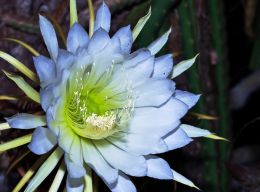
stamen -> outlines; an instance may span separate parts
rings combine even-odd
[[[100,139],[105,138],[119,131],[123,131],[131,116],[134,108],[133,89],[128,81],[123,82],[123,87],[113,87],[109,85],[112,80],[115,68],[115,61],[112,59],[112,64],[98,76],[94,62],[86,67],[82,65],[75,74],[71,76],[70,83],[75,85],[70,90],[69,97],[67,101],[65,111],[67,115],[67,121],[69,126],[80,136],[92,139]]]
[[[88,124],[90,124],[94,126],[95,128],[100,129],[104,129],[109,130],[113,128],[115,123],[116,117],[114,114],[108,114],[108,113],[104,115],[100,116],[96,114],[92,113],[90,116],[85,119],[85,123]]]

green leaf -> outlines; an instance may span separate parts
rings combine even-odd
[[[38,103],[40,103],[40,96],[38,92],[34,89],[27,83],[24,80],[21,76],[14,75],[9,73],[5,71],[4,72],[9,79],[13,80],[16,84],[29,98]]]
[[[1,152],[14,148],[21,146],[30,142],[32,137],[32,134],[28,134],[28,135],[23,136],[12,140],[5,143],[0,144],[0,152]]]
[[[62,149],[58,147],[55,150],[42,165],[39,169],[35,175],[29,183],[25,190],[25,192],[32,192],[36,190],[36,189],[43,181],[51,172],[55,167],[57,165],[63,154],[63,153]]]
[[[151,7],[150,7],[148,12],[145,16],[140,19],[139,20],[133,30],[133,41],[135,41],[141,31],[142,30],[146,23],[149,19],[151,15]]]
[[[49,192],[57,192],[60,186],[65,174],[66,168],[64,161],[63,161],[60,166],[56,174],[52,184],[49,190]]]
[[[74,23],[78,22],[77,7],[77,5],[76,0],[70,0],[70,25],[71,27]]]
[[[12,65],[18,70],[33,81],[37,83],[39,82],[37,76],[27,67],[22,63],[15,58],[8,54],[4,52],[0,51],[0,58],[4,59],[6,61]]]
[[[174,65],[173,71],[171,76],[171,80],[172,79],[178,76],[184,72],[188,69],[194,64],[196,59],[199,54],[196,55],[196,56],[191,59],[187,60],[185,60],[179,63],[175,66]]]
[[[4,38],[4,40],[6,40],[14,42],[19,44],[24,47],[29,51],[35,56],[39,56],[41,54],[33,48],[33,47],[26,43],[20,40],[13,38]]]

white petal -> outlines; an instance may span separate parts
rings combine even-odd
[[[51,104],[54,98],[53,97],[53,89],[54,85],[52,84],[51,84],[46,87],[40,89],[40,102],[42,107],[45,112],[46,112],[48,108]]]
[[[94,25],[94,31],[99,30],[97,29],[102,28],[106,31],[109,32],[111,19],[111,14],[108,7],[104,1],[103,1],[102,5],[100,7],[97,12],[96,17],[96,19]]]
[[[142,176],[146,175],[147,168],[145,160],[143,156],[139,156],[131,154],[120,149],[109,142],[105,140],[98,140],[93,142],[101,153],[105,160],[115,168],[121,170],[127,174],[134,176]]]
[[[192,107],[196,104],[200,97],[200,95],[196,95],[185,91],[176,90],[174,96],[174,97],[183,102],[187,105],[188,105],[190,109]]]
[[[131,181],[126,175],[121,172],[120,172],[117,183],[116,184],[113,188],[110,188],[112,192],[135,192],[137,191],[134,185]]]
[[[71,178],[77,178],[84,177],[86,173],[85,168],[84,169],[83,164],[79,164],[73,161],[72,156],[68,154],[65,154],[65,161],[68,173]]]
[[[202,137],[207,136],[213,134],[207,130],[198,128],[190,125],[185,124],[181,124],[180,127],[180,128],[184,130],[186,134],[190,137]]]
[[[93,55],[99,52],[103,49],[104,49],[106,45],[110,42],[110,38],[107,32],[105,31],[101,28],[99,29],[95,32],[90,40],[88,47],[88,52]]]
[[[57,103],[60,97],[66,97],[67,81],[71,73],[68,69],[63,69],[62,71],[58,71],[58,75],[54,82],[53,82],[47,86],[41,89],[40,90],[40,100],[42,107],[44,110],[45,111],[52,105],[57,105]],[[60,102],[64,101],[61,99],[60,99],[61,100]]]
[[[128,55],[126,55],[124,63],[124,66],[127,68],[136,66],[138,63],[147,59],[150,57],[151,57],[151,52],[147,49],[140,49]]]
[[[145,156],[148,168],[147,175],[149,177],[155,178],[158,179],[163,179],[168,180],[173,179],[173,174],[169,165],[165,160],[153,155],[147,155],[149,156]]]
[[[23,113],[21,113],[14,116],[7,118],[5,118],[8,123],[9,124],[11,128],[24,129],[28,129],[35,128],[37,127],[46,125],[46,117],[44,116],[40,116],[29,114]]]
[[[83,176],[82,178],[70,178],[68,174],[66,182],[66,188],[67,192],[82,192],[84,189],[84,180]]]
[[[44,87],[54,80],[56,73],[55,65],[53,61],[46,57],[40,55],[41,56],[36,57],[33,57],[34,63],[35,68],[39,77],[41,84],[40,82],[41,87]]]
[[[89,37],[87,33],[82,26],[77,23],[75,23],[70,29],[68,34],[67,41],[67,50],[73,53],[76,53],[77,49],[81,47],[85,47],[87,46],[89,41]]]
[[[128,54],[130,53],[133,41],[132,31],[131,30],[130,26],[126,26],[128,27],[124,27],[118,30],[115,34],[113,38],[118,37],[120,41],[122,53],[124,54]]]
[[[149,45],[148,48],[151,52],[153,56],[154,55],[160,51],[161,49],[165,44],[166,43],[171,32],[171,27],[167,32],[160,37]]]
[[[172,96],[175,89],[175,84],[173,81],[166,79],[153,79],[149,78],[149,79],[134,89],[135,97],[136,95],[135,103],[135,107],[155,106],[157,107],[164,103]]]
[[[57,74],[58,72],[57,76],[59,76],[59,73],[64,69],[69,69],[74,63],[76,58],[75,57],[73,54],[65,50],[61,49],[59,51],[57,62]]]
[[[140,62],[135,66],[127,69],[126,73],[126,77],[132,86],[135,87],[143,83],[146,78],[150,77],[153,71],[154,65],[154,58],[152,55],[151,57],[145,60]]]
[[[74,72],[81,70],[82,72],[81,68],[86,68],[93,63],[93,57],[85,50],[87,49],[81,49],[83,50],[79,49],[81,50],[77,52],[77,57],[75,57],[75,61],[73,63],[70,68],[71,71],[76,71]],[[72,80],[74,80],[73,78]]]
[[[100,76],[104,74],[112,64],[122,63],[123,57],[120,53],[120,42],[118,38],[113,38],[115,39],[110,40],[108,44],[103,48],[103,50],[98,53],[94,55],[93,54],[94,69],[96,80],[98,80]]]
[[[76,135],[75,134],[71,129],[72,128],[61,126],[60,126],[58,135],[58,139],[59,145],[66,153],[70,153],[70,152],[74,139],[79,140],[78,136]]]
[[[59,137],[60,131],[60,130],[64,129],[65,115],[61,113],[64,112],[64,105],[63,102],[65,101],[60,98],[58,98],[53,101],[54,104],[49,107],[46,112],[47,125],[53,133]]]
[[[74,136],[71,135],[72,138],[73,136],[73,142],[72,143],[68,153],[65,154],[65,161],[67,168],[69,174],[71,178],[76,178],[83,177],[86,173],[85,169],[83,166],[83,158],[82,153],[81,142],[79,137],[75,135]]]
[[[157,135],[150,132],[148,133],[140,134],[136,134],[126,133],[124,138],[124,136],[123,135],[120,141],[118,138],[112,139],[114,138],[109,138],[109,142],[110,141],[115,145],[127,152],[138,155],[142,155],[155,154],[163,152],[168,151],[168,148],[166,144],[162,138],[158,135]]]
[[[99,152],[93,144],[92,142],[86,139],[81,139],[83,154],[84,160],[104,181],[107,185],[111,186],[117,181],[118,175],[118,170],[113,168],[107,163]]]
[[[186,105],[182,102],[176,99],[172,98],[169,101],[160,107],[159,108],[155,107],[135,108],[133,116],[131,121],[129,125],[129,132],[136,133],[140,133],[144,134],[151,133],[155,134],[159,136],[163,136],[165,135],[176,128],[180,123],[180,119],[185,115],[188,109],[187,105]]]
[[[181,128],[177,128],[179,129],[175,130],[167,135],[164,140],[165,141],[167,145],[169,150],[173,150],[179,148],[180,148],[190,143],[192,140]]]
[[[51,150],[57,143],[57,141],[56,137],[49,129],[41,127],[37,127],[33,133],[32,139],[29,145],[28,146],[30,150],[34,153],[38,155],[44,154]]]
[[[157,58],[156,57],[155,62],[153,76],[154,77],[167,78],[171,72],[173,67],[173,59],[171,54],[167,54],[169,55],[165,55]]]
[[[53,60],[56,60],[58,55],[58,43],[56,35],[54,28],[50,22],[44,17],[40,15],[39,18],[40,30],[44,40],[46,46],[50,55]]]
[[[193,187],[197,189],[200,189],[194,185],[194,183],[185,177],[173,170],[172,171],[173,175],[173,179],[176,181],[188,186]]]
[[[65,98],[67,93],[66,88],[67,90],[67,83],[69,78],[71,74],[71,72],[67,69],[63,69],[60,73],[59,79],[57,81],[54,87],[53,88],[53,95],[55,99],[60,98],[60,97]],[[64,99],[62,99],[61,102],[64,102]]]

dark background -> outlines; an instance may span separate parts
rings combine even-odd
[[[175,79],[178,88],[186,89],[193,92],[203,94],[199,103],[184,119],[185,122],[208,129],[230,140],[230,142],[216,141],[211,141],[207,139],[198,139],[183,149],[170,152],[161,155],[176,170],[189,178],[204,191],[211,192],[260,192],[260,164],[259,135],[260,105],[259,101],[260,95],[260,0],[154,0],[150,1],[132,0],[106,0],[112,12],[112,35],[119,27],[129,24],[133,25],[148,11],[150,4],[152,8],[152,16],[134,45],[133,50],[146,46],[164,32],[171,26],[173,30],[169,42],[161,54],[168,52],[173,53],[175,62],[190,58],[200,52],[198,62],[186,73]],[[69,25],[68,1],[60,0],[0,0],[0,38],[9,37],[17,38],[31,45],[41,53],[46,55],[46,51],[42,41],[38,26],[38,12],[60,23],[66,35]],[[0,154],[0,191],[10,191],[35,161],[38,157],[32,154],[28,155],[6,175],[6,171],[13,161],[26,152],[26,146]],[[19,112],[36,112],[40,110],[38,106],[31,102],[17,89],[15,85],[11,82],[0,71],[0,95],[8,95],[18,97],[17,101],[0,100],[0,118],[13,115]],[[172,181],[162,181],[146,178],[132,178],[139,192],[146,192],[197,191],[176,183]],[[33,69],[31,54],[22,47],[12,42],[0,39],[0,50],[11,54]],[[86,0],[78,0],[80,22],[84,27],[88,27],[88,12]],[[8,130],[0,132],[0,142],[10,140],[25,133],[18,131]],[[0,68],[12,72],[17,72],[13,67],[4,61],[0,59]],[[41,186],[39,191],[47,191],[54,176],[52,174]],[[101,180],[96,180],[99,184],[99,192],[108,191],[106,187]],[[217,119],[213,120],[203,119],[201,113]],[[102,0],[98,0],[93,3],[96,11]],[[62,37],[59,44],[62,45]]]

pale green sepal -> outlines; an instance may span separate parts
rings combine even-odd
[[[182,128],[188,136],[193,138],[194,137],[204,137],[212,139],[219,140],[230,141],[222,137],[215,135],[217,134],[212,133],[209,131],[205,129],[203,129],[189,125],[185,124],[181,124],[180,126],[181,130]]]
[[[38,186],[42,183],[44,179],[48,176],[58,163],[61,158],[63,154],[63,153],[62,149],[58,147],[48,158],[42,165],[39,169],[35,175],[29,183],[25,190],[25,192],[31,192],[35,191]]]
[[[74,23],[78,22],[77,7],[77,5],[76,0],[70,0],[70,26],[73,26]]]
[[[4,72],[9,79],[13,80],[16,84],[29,98],[38,103],[40,103],[40,94],[27,83],[24,80],[21,76],[14,75],[9,73],[5,71]]]
[[[166,43],[171,32],[171,27],[169,30],[160,37],[153,42],[148,46],[148,48],[150,51],[152,55],[154,55],[159,52]]]
[[[32,134],[28,134],[28,135],[23,136],[12,140],[5,143],[0,144],[0,153],[7,150],[21,146],[26,144],[30,142],[32,137]]]
[[[49,192],[57,192],[60,186],[65,174],[66,170],[65,162],[63,161],[60,166],[56,174],[51,186],[49,190]]]
[[[0,100],[17,100],[17,98],[15,97],[10,96],[6,95],[0,95]]]
[[[13,38],[3,38],[6,40],[11,41],[17,43],[25,48],[29,51],[35,56],[39,56],[41,54],[33,48],[33,47],[26,43],[20,40]]]
[[[11,128],[9,124],[7,122],[5,123],[1,123],[0,126],[0,131],[10,129]]]
[[[37,76],[27,67],[22,63],[15,58],[8,54],[4,52],[0,51],[0,58],[4,59],[6,61],[12,65],[18,70],[33,81],[37,83],[39,82]]]
[[[91,37],[93,35],[94,31],[94,24],[95,18],[94,9],[93,5],[92,0],[88,0],[89,15],[89,37]]]
[[[30,179],[34,174],[35,172],[45,160],[46,158],[49,154],[48,154],[41,156],[33,165],[26,173],[15,187],[12,191],[13,192],[20,192],[21,190],[24,186]]]
[[[225,141],[230,142],[228,139],[221,137],[215,134],[211,134],[204,137],[216,140],[221,140]]]
[[[135,26],[132,33],[133,33],[133,41],[135,41],[138,36],[145,25],[146,23],[149,19],[151,15],[151,8],[150,6],[148,13],[146,15],[139,19],[139,20]]]
[[[194,183],[182,175],[173,170],[172,169],[173,176],[173,180],[177,181],[177,182],[181,183],[190,187],[197,188],[195,189],[201,190],[195,185],[194,184]]]
[[[30,153],[32,152],[29,150],[27,150],[27,151],[23,153],[10,164],[6,172],[6,176],[7,175],[11,172],[9,171],[12,171],[15,166],[19,163]]]
[[[90,167],[87,166],[85,167],[86,171],[86,175],[84,177],[84,184],[85,182],[84,192],[93,192],[93,188],[92,173],[92,169],[91,171]]]
[[[196,56],[191,59],[185,60],[177,64],[173,67],[173,71],[171,76],[171,80],[172,79],[178,76],[184,72],[192,66],[195,62],[195,61],[199,54],[196,55]]]

